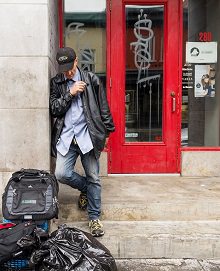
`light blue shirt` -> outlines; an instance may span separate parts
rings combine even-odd
[[[87,153],[93,149],[93,145],[89,133],[85,117],[83,110],[82,100],[80,94],[78,93],[72,100],[71,106],[70,107],[65,116],[64,125],[60,138],[58,141],[57,146],[57,151],[64,156],[68,153],[70,146],[74,136],[80,149],[83,154]],[[78,68],[76,73],[72,79],[74,81],[69,81],[68,84],[68,88],[72,87],[75,82],[81,80],[80,74]]]

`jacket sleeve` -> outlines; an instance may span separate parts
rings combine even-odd
[[[60,84],[60,86],[55,82],[53,78],[52,78],[50,82],[50,95],[49,102],[50,112],[53,117],[59,117],[65,114],[69,108],[71,104],[72,98],[73,96],[68,92],[66,92],[63,96],[59,90],[59,86],[60,88],[62,87]]]
[[[97,95],[98,103],[99,108],[102,121],[104,124],[106,128],[107,132],[107,136],[112,132],[116,131],[115,130],[115,127],[113,121],[113,120],[109,107],[108,103],[105,89],[103,87],[102,83],[101,83],[99,78],[95,75],[93,77],[93,86],[95,87]]]

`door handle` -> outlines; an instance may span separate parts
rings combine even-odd
[[[176,110],[176,103],[175,92],[173,91],[169,94],[171,95],[172,103],[172,112],[175,112]]]

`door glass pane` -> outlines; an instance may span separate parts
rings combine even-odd
[[[95,72],[100,78],[104,86],[106,85],[106,0],[91,0],[93,1],[83,0],[78,1],[76,0],[64,0],[64,11],[65,38],[64,40],[65,46],[72,47],[76,52],[79,60],[77,65],[83,70],[87,70]]]
[[[163,53],[164,11],[164,7],[161,5],[152,6],[126,5],[125,9],[126,13],[126,51],[125,106],[125,142],[153,142],[162,141],[162,115],[163,93]]]

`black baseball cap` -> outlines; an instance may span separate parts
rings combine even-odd
[[[59,67],[59,72],[64,72],[72,69],[73,67],[74,62],[76,58],[76,54],[74,50],[72,48],[68,47],[63,47],[65,48],[59,48],[56,57],[56,59],[58,63]]]

